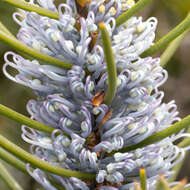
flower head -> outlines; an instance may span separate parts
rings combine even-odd
[[[180,120],[174,100],[168,103],[162,103],[164,93],[158,89],[167,79],[167,72],[159,64],[159,58],[141,58],[140,55],[153,44],[157,22],[156,18],[150,18],[145,21],[140,17],[132,17],[123,25],[117,28],[115,19],[134,5],[134,0],[124,0],[91,0],[81,4],[77,1],[69,0],[64,4],[59,5],[58,10],[51,0],[44,1],[38,0],[39,5],[47,9],[58,12],[59,20],[50,19],[33,12],[23,11],[14,14],[14,19],[21,26],[18,34],[18,39],[43,53],[73,64],[72,69],[68,70],[48,65],[42,65],[36,60],[31,61],[11,52],[6,53],[5,58],[4,72],[7,77],[16,82],[32,89],[37,96],[37,100],[30,100],[26,106],[31,118],[55,128],[51,136],[25,126],[22,127],[22,138],[31,145],[31,153],[46,161],[64,168],[92,173],[96,173],[96,179],[92,181],[83,181],[73,177],[67,178],[57,176],[38,169],[31,171],[28,166],[28,172],[45,188],[51,190],[56,189],[49,180],[50,176],[68,190],[77,189],[123,190],[133,188],[133,181],[138,180],[139,168],[145,168],[147,172],[147,189],[153,189],[159,174],[163,173],[169,179],[173,173],[171,168],[183,158],[185,149],[177,147],[174,142],[183,135],[181,133],[167,138],[157,143],[125,153],[119,152],[122,148],[137,144],[151,135],[168,127],[175,122]],[[111,39],[117,70],[117,93],[109,106],[105,104],[104,97],[107,90],[108,76],[104,52],[98,25],[100,21],[104,22],[109,33]],[[6,71],[8,66],[17,70],[18,74],[13,76]],[[114,151],[118,151],[112,157],[108,154]],[[7,57],[11,55],[12,61]]]

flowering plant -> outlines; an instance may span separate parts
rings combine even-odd
[[[30,154],[0,135],[0,146],[5,150],[0,150],[0,154],[2,158],[22,171],[28,173],[46,189],[51,190],[61,189],[74,190],[82,189],[87,190],[93,189],[100,190],[123,190],[127,189],[146,190],[170,189],[169,185],[176,190],[188,187],[185,182],[168,184],[165,179],[174,179],[178,165],[183,160],[185,153],[189,148],[188,133],[184,133],[184,129],[190,125],[190,115],[181,120],[178,116],[177,106],[174,101],[163,103],[164,92],[160,91],[159,87],[167,80],[167,72],[163,67],[166,63],[187,32],[190,24],[189,14],[184,21],[153,45],[157,23],[157,19],[152,17],[144,21],[142,17],[137,17],[133,15],[152,1],[150,0],[140,0],[136,3],[132,0],[68,0],[56,7],[52,0],[40,0],[27,2],[19,0],[3,0],[21,9],[13,15],[14,20],[21,26],[16,38],[2,23],[0,27],[0,39],[17,50],[19,54],[12,52],[7,52],[4,57],[5,62],[3,69],[5,76],[15,82],[28,87],[32,89],[36,96],[36,100],[30,100],[27,105],[27,110],[31,118],[22,115],[0,104],[0,114],[8,117],[22,124],[22,139],[31,145]],[[151,57],[154,53],[168,46],[161,59]],[[18,72],[15,76],[8,72],[8,67],[14,68]],[[9,174],[5,181],[15,181]],[[178,146],[176,140],[186,137]],[[12,189],[16,189],[13,184],[7,182]],[[160,174],[164,175],[159,178]]]

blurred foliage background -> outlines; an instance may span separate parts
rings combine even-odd
[[[182,118],[190,113],[190,32],[186,37],[182,44],[168,64],[166,68],[169,73],[169,79],[162,88],[165,93],[165,102],[168,102],[174,99],[175,100],[179,110],[179,114]],[[153,2],[138,15],[143,15],[144,19],[153,16],[158,18],[158,25],[156,41],[179,23],[187,14],[190,10],[190,0],[153,0]],[[35,98],[31,90],[14,83],[6,78],[2,73],[3,57],[5,51],[9,51],[12,49],[0,42],[0,103],[1,103],[23,114],[28,115],[25,107],[28,100],[32,98]],[[20,128],[18,124],[3,117],[0,117],[0,132],[8,138],[20,146],[28,150],[28,146],[20,137],[21,132]],[[9,28],[12,33],[16,34],[19,28],[17,24],[15,24],[12,18],[12,13],[16,11],[13,7],[6,4],[0,1],[0,20]],[[34,190],[38,186],[32,178],[25,175],[11,167],[6,165],[8,168],[24,189],[29,190]],[[187,176],[190,182],[190,154],[188,154],[185,161],[182,169],[177,179],[180,179]],[[0,179],[0,189],[3,190],[8,190],[8,189]],[[157,55],[155,56],[159,56],[161,52]],[[59,1],[63,3],[63,0]]]

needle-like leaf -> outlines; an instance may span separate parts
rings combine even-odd
[[[54,12],[50,10],[46,9],[36,5],[31,4],[22,0],[0,0],[2,1],[10,4],[18,8],[20,8],[27,11],[32,11],[37,13],[43,16],[44,16],[54,19],[59,19],[59,14],[56,12]]]
[[[49,64],[61,67],[65,69],[71,69],[73,64],[65,62],[63,60],[57,59],[55,58],[42,53],[37,50],[34,49],[26,45],[22,42],[11,36],[5,33],[4,31],[0,30],[0,41],[2,41],[17,50],[27,54],[33,57],[43,61],[48,64]]]
[[[120,16],[116,19],[116,25],[117,27],[123,24],[130,18],[141,10],[150,3],[151,3],[152,0],[139,0],[135,5]]]
[[[54,129],[54,128],[41,123],[31,119],[5,106],[0,104],[0,115],[6,116],[7,117],[21,124],[27,125],[28,126],[34,129],[45,132],[50,133],[52,133]]]
[[[143,53],[142,53],[141,57],[144,57],[151,56],[155,53],[161,50],[162,49],[166,48],[169,44],[179,36],[185,32],[189,27],[190,29],[190,14],[188,14],[188,15],[183,21],[167,34],[163,37],[151,47]]]
[[[147,183],[146,170],[143,168],[141,168],[140,171],[140,181],[142,190],[146,190],[147,188]]]
[[[156,133],[142,141],[134,145],[120,149],[119,152],[126,152],[131,151],[136,149],[141,148],[146,146],[157,142],[160,141],[165,138],[172,135],[173,134],[175,134],[181,131],[181,130],[190,126],[190,115],[180,120],[182,121],[177,122],[171,126],[161,131]],[[116,153],[117,152],[112,152],[112,153],[108,155],[112,155]]]
[[[113,100],[116,94],[117,86],[117,70],[115,62],[115,58],[113,53],[111,39],[110,39],[108,31],[105,24],[103,22],[99,24],[99,26],[102,36],[102,38],[104,53],[107,66],[108,80],[108,87],[107,92],[105,97],[104,102],[109,105]]]
[[[19,184],[17,182],[11,175],[3,164],[0,162],[0,178],[4,180],[3,181],[7,184],[10,189],[11,190],[23,190]]]
[[[164,176],[161,175],[157,183],[156,188],[155,190],[170,190],[169,186],[167,182],[164,177]]]
[[[0,147],[4,148],[7,151],[11,153],[20,159],[26,162],[31,164],[33,166],[41,169],[48,172],[52,173],[56,175],[67,177],[74,177],[82,179],[93,179],[95,178],[95,174],[91,173],[87,173],[76,171],[71,170],[62,168],[44,161],[27,152],[18,146],[11,142],[7,139],[1,135],[0,136]]]

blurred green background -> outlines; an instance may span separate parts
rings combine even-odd
[[[169,73],[169,79],[162,88],[165,92],[165,102],[168,102],[174,99],[178,107],[181,118],[189,114],[190,114],[190,34],[188,34],[173,58],[171,59],[166,68]],[[190,0],[153,0],[153,2],[138,15],[143,15],[144,19],[153,16],[157,17],[158,19],[157,40],[169,31],[179,23],[187,14],[190,9]],[[25,108],[26,104],[29,99],[34,98],[34,96],[31,90],[14,83],[6,78],[2,73],[3,57],[5,51],[9,51],[12,49],[5,45],[0,42],[0,103],[1,103],[23,114],[28,115]],[[24,148],[28,150],[28,146],[20,137],[21,132],[20,128],[18,124],[3,117],[0,117],[0,133],[4,135],[12,141]],[[9,28],[12,33],[16,34],[18,27],[13,21],[12,14],[15,10],[14,8],[0,1],[0,20]],[[33,190],[37,188],[37,185],[33,179],[25,175],[11,167],[6,165],[8,168],[24,189],[29,190]],[[190,180],[190,153],[184,163],[182,171],[178,178],[180,179],[186,176]],[[0,190],[8,190],[8,189],[0,179]]]

